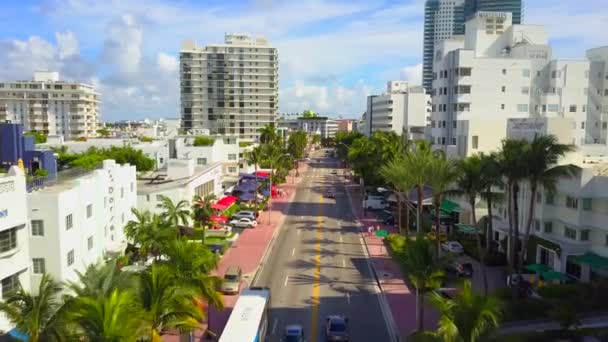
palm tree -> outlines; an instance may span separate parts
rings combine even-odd
[[[278,134],[275,126],[274,123],[271,123],[267,125],[260,129],[259,128],[260,135],[259,139],[262,144],[278,144],[280,147],[280,137]]]
[[[574,146],[559,143],[554,135],[548,135],[546,136],[536,136],[530,144],[527,155],[522,158],[525,159],[527,168],[527,178],[530,188],[530,193],[527,222],[526,222],[522,245],[521,254],[519,258],[519,269],[521,269],[527,250],[527,245],[534,216],[536,197],[539,186],[549,192],[554,192],[557,183],[560,179],[573,177],[579,168],[573,165],[556,165],[559,159],[569,152],[574,151]]]
[[[27,292],[21,286],[14,292],[10,293],[5,301],[0,303],[0,312],[4,314],[11,323],[22,333],[28,336],[28,340],[32,342],[47,341],[59,342],[67,340],[67,330],[62,312],[59,295],[62,290],[60,284],[53,280],[50,275],[44,274],[41,279],[37,291],[37,295]]]
[[[502,201],[504,197],[502,193],[494,191],[494,187],[503,187],[503,182],[499,160],[499,155],[496,153],[492,153],[488,155],[481,153],[480,155],[482,182],[485,186],[480,193],[481,198],[487,202],[487,223],[485,232],[486,242],[486,249],[490,252],[492,244],[493,220],[493,203]]]
[[[160,216],[169,223],[173,227],[175,227],[178,236],[180,236],[180,223],[184,226],[188,225],[190,217],[190,211],[188,207],[189,205],[188,201],[182,200],[175,204],[169,197],[161,195],[161,207],[165,210]]]
[[[149,322],[150,334],[151,341],[161,341],[161,336],[171,330],[177,329],[181,331],[190,331],[198,328],[203,317],[202,313],[197,306],[195,300],[196,290],[186,284],[178,282],[174,272],[167,265],[153,264],[150,269],[139,274],[139,286],[138,299],[146,313],[145,320]]]
[[[464,196],[470,206],[471,210],[472,221],[471,225],[477,229],[476,207],[476,201],[482,192],[486,190],[486,184],[484,184],[484,180],[482,159],[480,155],[473,155],[458,162],[458,177],[456,181],[456,187],[455,192]],[[475,234],[477,242],[477,247],[481,265],[484,290],[484,294],[487,294],[487,277],[485,263],[485,252],[482,248],[480,234],[476,230]]]
[[[202,232],[201,242],[204,244],[205,242],[205,235],[207,227],[210,221],[211,216],[215,213],[211,206],[213,201],[217,197],[213,194],[208,194],[204,198],[198,195],[194,195],[193,202],[191,212],[193,222],[194,230],[200,227]]]
[[[84,273],[77,271],[78,280],[73,282],[68,282],[67,286],[73,293],[75,297],[106,297],[110,295],[113,290],[123,288],[130,288],[130,274],[119,271],[117,264],[117,259],[113,258],[105,262],[100,262],[88,265]]]
[[[129,221],[125,227],[125,236],[139,246],[141,253],[145,256],[151,254],[158,259],[162,252],[163,247],[167,241],[170,241],[176,238],[176,231],[170,228],[163,218],[158,215],[152,215],[147,211],[142,213],[133,207],[132,211],[136,218],[136,220]]]
[[[472,290],[471,282],[466,280],[460,293],[453,299],[448,299],[436,293],[431,294],[431,302],[440,311],[440,318],[436,335],[445,341],[480,342],[487,341],[498,326],[501,318],[501,303],[496,297],[478,295]]]
[[[268,202],[269,208],[269,221],[270,219],[270,213],[272,209],[272,183],[274,175],[275,168],[282,164],[286,157],[283,151],[279,146],[271,144],[262,145],[262,150],[263,160],[270,165],[271,171],[271,175],[269,184],[270,188],[270,194]]]
[[[403,157],[396,157],[380,168],[380,173],[388,183],[392,184],[396,194],[398,205],[398,220],[399,232],[402,233],[402,208],[401,193],[406,193],[405,202],[406,207],[405,218],[405,235],[409,235],[409,191],[413,188],[414,184],[404,166],[405,161]]]
[[[111,342],[134,341],[140,340],[149,329],[146,325],[144,313],[136,298],[130,291],[114,289],[107,297],[98,296],[94,297],[85,296],[76,298],[69,314],[70,319],[77,327],[77,333],[80,337],[78,340],[102,342]]]
[[[261,147],[260,146],[256,146],[252,151],[248,153],[246,157],[247,158],[247,162],[248,164],[252,164],[254,165],[255,173],[255,179],[256,187],[255,196],[256,212],[258,209],[258,193],[257,186],[259,185],[258,178],[258,166],[263,160],[263,152]]]
[[[445,158],[444,154],[440,154],[431,159],[428,172],[428,184],[433,188],[433,199],[435,211],[435,215],[436,237],[435,235],[436,254],[439,255],[440,247],[440,230],[441,222],[440,217],[441,203],[446,193],[449,192],[449,188],[457,178],[458,174],[453,162]]]
[[[405,165],[406,170],[414,182],[417,192],[417,207],[416,228],[418,233],[422,232],[421,224],[423,204],[423,188],[428,183],[429,177],[429,168],[434,156],[429,143],[425,141],[418,141],[406,155],[406,161]]]
[[[434,254],[431,250],[431,243],[420,234],[414,239],[408,239],[405,244],[401,261],[405,268],[409,278],[416,290],[416,319],[418,330],[423,330],[424,310],[423,295],[440,287],[444,276],[444,267],[447,261],[446,257],[439,257],[435,258]]]

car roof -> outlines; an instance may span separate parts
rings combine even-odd
[[[302,326],[297,324],[292,324],[294,325],[289,325],[285,327],[285,331],[288,333],[301,333],[303,330]]]
[[[226,274],[236,274],[240,271],[240,267],[236,265],[231,265],[233,266],[229,266],[225,273]]]

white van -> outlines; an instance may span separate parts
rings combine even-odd
[[[363,202],[363,207],[368,210],[378,210],[388,208],[389,204],[385,199],[383,196],[371,195],[366,195],[365,199]]]

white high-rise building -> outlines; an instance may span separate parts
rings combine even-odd
[[[586,55],[590,63],[588,71],[588,99],[587,110],[588,118],[587,123],[588,135],[590,139],[589,143],[607,144],[608,140],[608,46],[588,50]]]
[[[205,129],[211,134],[238,134],[241,139],[256,141],[259,136],[259,129],[275,121],[278,105],[278,56],[276,48],[271,47],[266,39],[243,34],[226,34],[224,44],[211,44],[201,48],[192,41],[185,41],[180,51],[181,128],[194,133],[199,129]]]
[[[283,129],[294,131],[302,131],[307,133],[310,135],[319,135],[323,138],[333,138],[339,129],[339,122],[331,118],[323,116],[289,118],[282,116],[277,122],[277,127]]]
[[[30,267],[31,263],[28,243],[29,235],[26,200],[26,181],[24,172],[14,165],[5,173],[0,174],[0,301],[6,300],[8,294],[19,287],[19,283],[26,290],[30,290]],[[0,314],[0,332],[5,332],[13,328],[9,323],[4,315]]]
[[[137,187],[135,166],[117,164],[112,160],[105,160],[102,167],[81,175],[58,175],[57,183],[31,192],[27,196],[27,208],[31,222],[30,252],[34,265],[32,280],[33,287],[37,286],[44,271],[50,274],[58,281],[77,281],[76,271],[84,272],[87,265],[97,262],[109,253],[124,251],[126,240],[123,229],[132,216],[131,209],[137,206]]]
[[[378,95],[370,95],[367,99],[367,107],[364,117],[364,122],[365,129],[362,133],[368,136],[372,134],[376,131],[392,131],[400,135],[411,133],[413,128],[426,128],[429,123],[430,111],[430,95],[426,94],[425,90],[422,86],[412,85],[404,81],[389,81],[387,84],[387,89],[385,93]]]
[[[60,81],[58,72],[35,72],[33,81],[21,81],[0,83],[0,122],[9,121],[23,124],[26,131],[35,131],[50,135],[62,135],[66,139],[73,139],[77,137],[97,137],[100,96],[93,86],[81,83],[76,83]]]
[[[431,127],[431,139],[436,148],[443,149],[450,155],[465,156],[479,152],[496,151],[506,136],[508,118],[559,117],[571,119],[573,132],[572,143],[578,145],[595,142],[587,123],[589,68],[589,60],[551,60],[551,51],[545,29],[538,25],[511,25],[511,13],[499,12],[479,12],[467,22],[465,36],[447,40],[438,45],[434,55]]]

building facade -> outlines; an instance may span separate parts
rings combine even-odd
[[[137,207],[137,187],[135,166],[127,165],[118,165],[114,160],[105,160],[102,167],[84,174],[71,174],[62,175],[65,171],[59,172],[58,181],[53,185],[33,191],[27,195],[27,210],[32,228],[29,240],[32,261],[35,266],[32,273],[32,286],[36,287],[45,271],[59,281],[77,281],[77,271],[83,272],[87,266],[100,260],[106,255],[123,251],[127,244],[123,228],[132,218],[131,208]]]
[[[93,137],[97,136],[100,96],[93,86],[81,83],[76,83],[60,81],[58,72],[35,72],[33,81],[21,81],[0,83],[0,122],[8,121],[22,124],[25,130],[39,132],[49,135],[61,135],[68,139],[73,139],[77,137]]]
[[[465,0],[464,11],[464,21],[468,20],[473,17],[476,13],[481,11],[500,12],[510,12],[512,15],[512,20],[513,24],[521,24],[523,21],[523,9],[522,4],[523,0]]]
[[[277,125],[279,128],[283,128],[292,131],[302,131],[307,133],[310,135],[319,135],[323,138],[333,138],[339,129],[339,123],[338,121],[327,117],[319,116],[313,117],[301,117],[294,119],[290,119],[283,117],[278,120]]]
[[[7,170],[11,165],[18,165],[20,159],[23,163],[25,172],[29,175],[36,175],[38,170],[46,170],[48,179],[55,179],[57,171],[57,165],[53,150],[35,146],[34,141],[34,137],[23,135],[23,125],[19,124],[5,123],[0,123],[0,168]]]
[[[337,119],[338,127],[338,131],[350,132],[357,129],[353,129],[353,125],[357,126],[356,125],[355,120],[351,119],[339,119],[338,121]]]
[[[278,52],[263,38],[240,34],[226,34],[224,44],[213,44],[200,48],[192,41],[183,42],[180,54],[181,128],[194,133],[199,129],[206,129],[212,134],[220,134],[239,135],[243,140],[256,141],[259,137],[259,129],[275,121],[278,105]]]
[[[608,46],[604,46],[588,50],[586,56],[589,61],[588,78],[588,101],[587,106],[588,122],[587,126],[590,139],[589,143],[607,144],[608,140]]]
[[[25,290],[30,290],[30,278],[32,262],[30,258],[28,239],[29,239],[29,227],[26,207],[26,181],[24,171],[13,165],[7,173],[0,173],[0,301],[6,300],[8,294],[12,291],[18,289],[20,283]],[[0,313],[0,333],[9,331],[12,327],[4,315]]]

